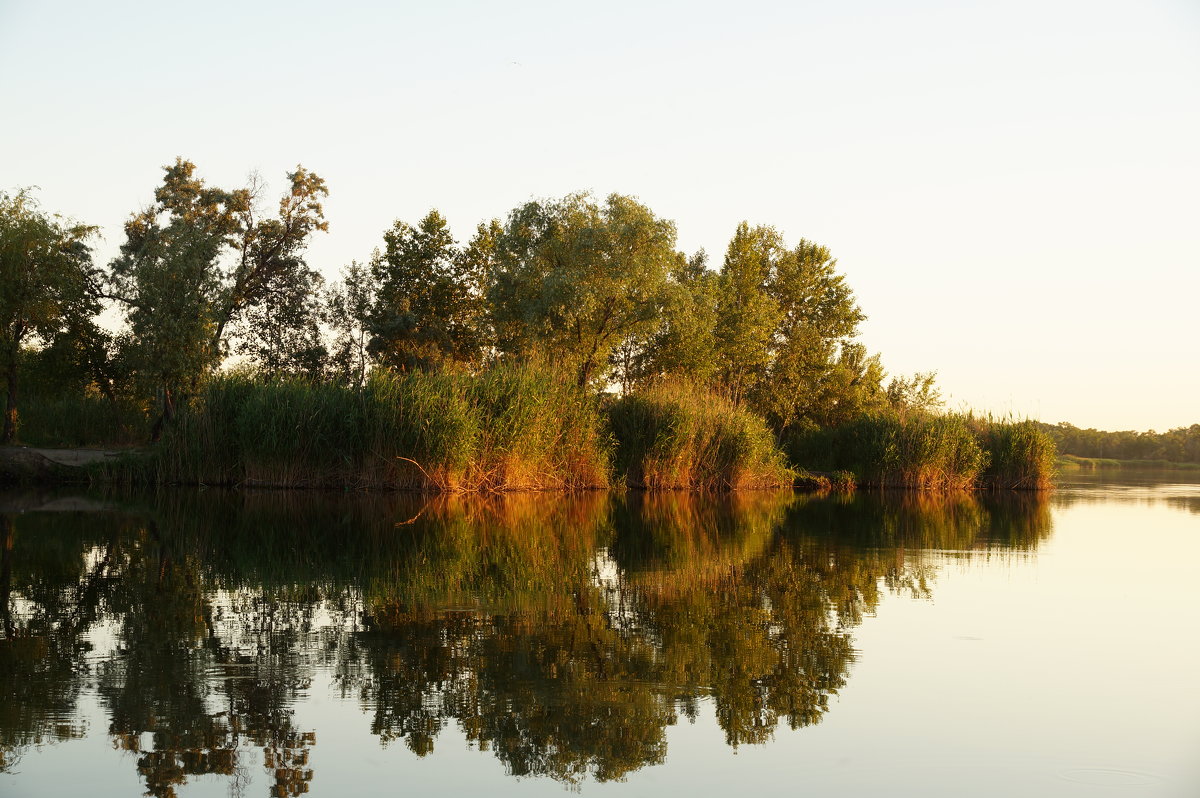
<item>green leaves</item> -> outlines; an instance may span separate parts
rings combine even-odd
[[[371,260],[371,272],[378,285],[378,294],[366,326],[371,334],[369,351],[380,363],[402,370],[434,370],[453,365],[479,365],[486,334],[481,288],[490,259],[494,231],[481,225],[475,239],[463,249],[458,248],[444,218],[434,209],[414,228],[399,219],[384,235],[385,249]]]
[[[269,371],[312,371],[314,357],[321,359],[317,296],[321,279],[304,263],[303,252],[312,233],[327,230],[321,199],[328,194],[323,179],[301,167],[287,175],[289,186],[278,203],[278,217],[260,219],[257,204],[263,188],[256,178],[247,187],[229,191],[205,185],[191,162],[179,159],[165,170],[152,206],[131,216],[125,226],[126,239],[108,274],[110,297],[122,302],[142,374],[147,380],[168,392],[194,389],[200,380],[219,364],[230,348],[226,337],[232,328],[242,333],[235,350],[248,355]]]
[[[600,206],[587,194],[575,194],[558,201],[534,201],[512,211],[497,243],[495,268],[489,293],[501,350],[518,355],[541,354],[572,370],[581,388],[600,378],[611,354],[627,340],[653,333],[667,300],[667,275],[682,257],[675,251],[675,225],[658,217],[631,197],[613,194]]]
[[[13,441],[16,435],[18,366],[22,346],[35,337],[47,341],[72,323],[83,321],[98,311],[90,249],[87,242],[96,232],[96,228],[69,222],[41,211],[29,192],[23,190],[14,195],[0,193],[0,361],[6,378],[6,396],[3,430],[0,439],[5,444]]]

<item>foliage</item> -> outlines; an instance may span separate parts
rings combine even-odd
[[[877,359],[868,359],[863,347],[850,343],[864,317],[828,249],[803,239],[791,250],[779,252],[764,288],[779,309],[779,320],[771,334],[769,350],[772,356],[767,375],[750,389],[751,402],[780,431],[804,419],[823,423],[834,414],[847,415],[840,403],[858,400],[863,391],[874,392],[883,373]],[[837,385],[837,376],[848,375],[843,384]]]
[[[1177,463],[1200,463],[1200,424],[1176,428],[1163,433],[1127,431],[1106,432],[1092,428],[1082,429],[1066,423],[1054,425],[1043,424],[1042,429],[1053,438],[1060,452],[1086,458],[1102,458],[1128,460],[1162,460]]]
[[[149,421],[144,405],[125,399],[114,400],[95,394],[67,394],[45,395],[33,394],[21,414],[21,441],[27,445],[41,447],[128,447],[144,443]]]
[[[324,376],[328,355],[320,325],[325,311],[321,293],[325,281],[318,273],[306,267],[277,273],[267,279],[259,300],[242,311],[235,322],[232,352],[247,357],[262,373],[274,376],[302,376],[317,380]]]
[[[376,301],[374,285],[367,268],[355,261],[344,268],[340,280],[332,285],[326,295],[325,302],[324,319],[331,332],[331,342],[328,369],[332,380],[358,388],[364,384],[370,363],[368,347],[369,338],[368,321]]]
[[[1052,487],[1056,454],[1053,441],[1038,429],[1036,422],[981,419],[962,414],[898,413],[892,411],[861,416],[838,427],[797,430],[785,437],[785,448],[793,463],[821,470],[845,469],[853,472],[861,485],[931,489],[970,489],[979,487],[1042,490]]]
[[[576,194],[557,201],[533,201],[513,210],[496,241],[495,259],[489,293],[499,348],[506,353],[525,357],[540,352],[573,371],[579,388],[589,387],[600,378],[614,351],[627,341],[654,331],[666,299],[667,274],[682,258],[675,250],[675,225],[658,217],[631,197],[613,194],[601,205],[585,194]]]
[[[892,413],[878,413],[859,417],[839,426],[791,432],[785,439],[785,448],[792,463],[823,471],[848,470],[854,473],[861,485],[931,489],[968,489],[974,487],[987,464],[988,456],[978,440],[970,419],[964,416],[915,414],[904,416]]]
[[[893,410],[902,411],[931,412],[941,408],[944,402],[940,389],[936,385],[936,372],[918,372],[910,377],[897,376],[890,381],[886,389],[887,402]]]
[[[98,309],[94,295],[94,277],[88,241],[97,229],[65,220],[42,212],[27,190],[13,195],[0,193],[0,365],[3,369],[6,383],[6,401],[0,442],[7,444],[15,440],[18,424],[17,409],[18,373],[23,347],[37,339],[48,341],[73,324],[85,323]]]
[[[775,332],[782,319],[782,311],[770,288],[777,264],[784,252],[782,238],[772,227],[752,227],[742,221],[728,247],[721,273],[716,332],[720,381],[734,402],[740,401],[768,371],[774,354],[772,345]]]
[[[370,269],[378,289],[368,323],[371,336],[368,349],[379,363],[401,370],[438,368],[451,363],[472,365],[480,362],[483,342],[483,286],[485,261],[478,257],[480,250],[490,248],[494,230],[482,226],[475,241],[461,251],[457,246],[443,217],[434,209],[414,228],[399,220],[384,234],[385,248],[372,259]]]
[[[1046,490],[1052,487],[1057,453],[1054,441],[1036,422],[986,419],[980,426],[979,437],[988,456],[988,465],[981,479],[983,484],[993,488]]]
[[[153,205],[131,216],[125,225],[125,240],[110,267],[108,295],[123,306],[136,357],[149,381],[162,392],[165,418],[173,414],[177,395],[194,391],[227,354],[226,331],[246,313],[252,336],[244,351],[262,357],[291,334],[279,325],[298,324],[298,342],[290,340],[269,369],[304,356],[296,354],[311,344],[311,302],[302,295],[313,290],[316,278],[302,259],[310,235],[327,229],[321,201],[328,192],[322,179],[301,167],[288,175],[290,187],[278,203],[278,216],[260,219],[258,203],[263,188],[255,179],[245,188],[228,191],[208,186],[196,175],[193,163],[180,159],[167,168]]]
[[[707,254],[701,251],[676,267],[670,272],[661,324],[649,337],[639,359],[632,368],[626,367],[620,370],[626,392],[639,383],[658,376],[668,375],[700,385],[714,385],[717,374],[718,314],[720,291],[720,276],[707,267]]]

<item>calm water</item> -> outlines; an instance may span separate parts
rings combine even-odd
[[[1200,479],[1142,476],[1118,484],[1077,476],[1051,497],[980,498],[861,494],[850,499],[757,494],[719,500],[682,496],[511,497],[480,501],[262,493],[177,492],[145,497],[1,493],[0,796],[563,794],[567,790],[617,795],[1200,796],[1200,626],[1196,576],[1200,549]]]

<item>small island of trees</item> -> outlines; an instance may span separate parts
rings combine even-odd
[[[864,315],[829,249],[808,240],[787,243],[774,227],[741,223],[716,269],[705,252],[679,252],[675,225],[630,196],[578,194],[526,202],[459,242],[436,209],[414,224],[397,220],[368,260],[346,264],[331,285],[304,258],[311,237],[326,230],[324,180],[301,166],[287,176],[287,190],[270,209],[260,181],[230,191],[205,184],[188,160],[168,165],[152,205],[129,216],[118,256],[100,267],[91,258],[96,229],[46,213],[28,190],[0,196],[0,336],[6,391],[3,442],[50,446],[144,446],[138,454],[92,477],[162,483],[472,490],[595,488],[618,484],[649,488],[735,488],[833,482],[930,488],[1048,487],[1055,457],[1054,442],[1040,425],[944,413],[933,372],[887,379],[880,357],[856,340]]]

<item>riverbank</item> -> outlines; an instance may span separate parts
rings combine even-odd
[[[1134,470],[1175,471],[1200,471],[1200,463],[1177,462],[1158,459],[1149,460],[1082,457],[1068,454],[1059,456],[1056,464],[1060,471],[1084,471],[1117,469]]]
[[[662,382],[620,398],[587,392],[548,373],[529,367],[495,367],[479,374],[375,372],[362,388],[300,380],[276,380],[236,373],[215,378],[167,424],[161,442],[141,450],[17,448],[5,453],[0,478],[25,481],[435,492],[582,491],[614,488],[723,491],[788,488],[818,491],[876,487],[947,491],[987,489],[1049,489],[1053,478],[1054,443],[1031,422],[1000,421],[960,414],[882,412],[862,415],[834,427],[776,432],[763,417],[722,395],[687,382]]]
[[[84,448],[49,448],[18,446],[1,446],[0,451],[0,482],[86,483],[94,481],[95,468],[113,464],[136,450],[111,450]]]

